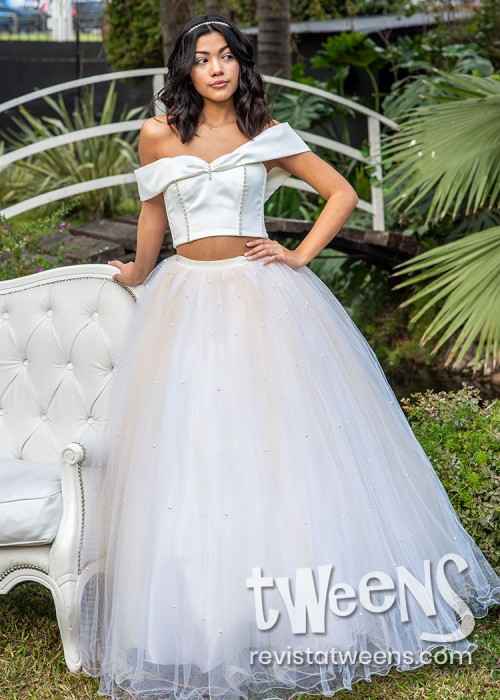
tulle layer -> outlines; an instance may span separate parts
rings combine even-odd
[[[110,409],[103,442],[85,469],[86,523],[81,558],[84,568],[81,611],[81,646],[84,673],[100,677],[99,694],[126,698],[290,698],[302,692],[327,695],[396,666],[400,670],[421,666],[430,650],[439,646],[460,653],[478,648],[466,638],[475,617],[485,616],[489,605],[500,602],[500,580],[457,517],[434,470],[413,433],[375,355],[336,297],[307,266],[295,271],[279,261],[263,266],[242,256],[218,261],[193,261],[176,254],[160,263],[147,279],[113,372]]]

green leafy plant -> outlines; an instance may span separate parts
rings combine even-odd
[[[273,111],[273,116],[280,121],[289,121],[295,129],[305,130],[309,130],[312,123],[325,119],[331,110],[325,103],[325,98],[302,91],[294,90],[288,93],[279,93],[275,98],[275,105]]]
[[[461,31],[469,36],[473,36],[475,40],[480,47],[482,55],[491,60],[496,70],[500,70],[500,44],[499,40],[500,32],[500,3],[496,0],[483,0],[472,4],[473,13],[471,17],[464,22],[456,23],[456,31]],[[444,27],[440,27],[442,32]]]
[[[32,177],[29,173],[13,164],[9,166],[0,167],[0,208],[3,208],[16,201],[19,193],[28,189]],[[5,143],[0,140],[0,156],[5,153]]]
[[[385,179],[393,196],[387,206],[404,212],[425,204],[427,208],[425,222],[435,222],[446,217],[452,220],[459,216],[478,225],[484,212],[498,213],[498,200],[500,192],[500,133],[496,122],[500,103],[500,81],[497,76],[486,77],[447,74],[439,72],[439,86],[447,95],[430,99],[429,103],[413,110],[400,122],[402,130],[384,141],[384,162],[392,164]],[[397,285],[395,289],[412,284],[421,288],[404,303],[410,305],[426,295],[430,297],[422,311],[439,304],[434,318],[422,336],[422,345],[435,336],[440,337],[432,352],[435,352],[456,333],[445,362],[456,367],[477,339],[474,370],[478,369],[484,354],[484,370],[492,362],[494,366],[499,360],[500,327],[498,301],[498,265],[500,261],[500,227],[494,226],[465,236],[456,226],[455,240],[427,251],[397,266],[394,275],[411,274],[410,278]]]
[[[454,335],[454,341],[448,351],[445,364],[458,364],[476,340],[477,344],[474,360],[477,367],[483,355],[495,364],[499,358],[500,324],[500,227],[495,227],[460,239],[425,252],[397,266],[405,273],[420,272],[395,286],[396,289],[410,285],[425,283],[423,287],[401,305],[405,306],[427,297],[426,304],[410,319],[413,324],[424,313],[438,303],[439,307],[420,339],[422,345],[433,338],[439,337],[432,350],[433,355]],[[402,274],[399,269],[394,275]]]
[[[434,83],[443,90],[441,96],[430,96],[426,104],[411,110],[399,123],[401,131],[386,138],[384,148],[384,157],[398,163],[390,170],[387,179],[390,184],[397,183],[397,196],[389,203],[404,211],[414,206],[428,193],[433,193],[426,220],[441,218],[447,213],[456,216],[462,204],[466,204],[465,215],[472,213],[483,207],[492,208],[497,203],[500,190],[500,132],[497,121],[500,104],[500,80],[498,76],[484,77],[450,74],[438,71]]]
[[[312,94],[299,89],[292,89],[288,92],[279,92],[274,96],[273,113],[279,121],[288,121],[297,129],[308,131],[313,131],[316,126],[320,127],[321,131],[333,139],[340,140],[344,143],[350,143],[350,135],[347,123],[347,118],[356,119],[356,112],[352,109],[326,100],[321,96]],[[311,86],[327,92],[337,92],[335,77],[331,77],[324,81],[319,80],[311,76],[304,76],[305,65],[300,62],[292,66],[291,78],[294,82]],[[356,96],[350,96],[351,100],[356,101]]]
[[[316,69],[325,67],[334,69],[337,73],[339,93],[344,95],[345,83],[352,67],[364,70],[371,82],[375,101],[374,111],[380,111],[380,93],[376,77],[376,71],[386,60],[384,49],[376,44],[368,35],[354,32],[343,32],[334,36],[328,37],[315,57],[311,58],[311,66]]]
[[[402,36],[394,43],[389,44],[386,49],[386,57],[391,64],[391,70],[395,79],[389,92],[382,101],[382,108],[385,115],[398,122],[410,110],[420,106],[424,100],[434,96],[447,96],[447,90],[441,88],[439,71],[450,73],[488,77],[494,74],[494,68],[491,62],[480,54],[480,48],[476,43],[454,44],[443,46],[433,42],[437,40],[433,33],[425,37],[418,35],[414,37]],[[405,77],[400,77],[400,73],[406,73]]]
[[[400,401],[415,435],[425,451],[445,489],[455,510],[465,528],[494,567],[500,566],[500,476],[498,470],[498,455],[500,448],[500,401],[481,403],[479,390],[463,382],[461,390],[454,392],[434,392],[430,389],[424,393],[415,393]]]
[[[137,164],[137,132],[132,132],[124,135],[116,134],[91,138],[57,147],[35,155],[17,164],[17,169],[31,175],[27,187],[16,191],[18,202],[41,192],[48,191],[81,182],[131,171]],[[12,117],[18,131],[4,134],[5,139],[13,146],[17,148],[56,136],[91,127],[139,118],[145,115],[145,109],[137,108],[123,112],[119,117],[115,115],[117,97],[114,80],[109,87],[100,116],[96,117],[93,85],[86,91],[81,103],[81,111],[70,114],[60,95],[57,100],[46,97],[45,100],[57,116],[34,117],[23,107],[19,108],[22,118]],[[120,186],[79,194],[79,204],[82,210],[99,218],[111,214],[118,203],[128,196],[128,186]],[[48,209],[42,208],[42,215],[54,208],[48,204]]]
[[[476,24],[471,28],[477,32],[476,36],[478,41],[483,49],[491,58],[497,69],[500,69],[500,47],[498,39],[500,35],[500,5],[497,0],[483,0],[483,2],[477,6],[474,19]]]
[[[265,216],[287,219],[300,219],[306,221],[314,221],[319,214],[318,196],[316,195],[285,187],[280,187],[265,204]]]
[[[162,41],[159,2],[155,0],[108,0],[105,5],[104,42],[107,57],[114,71],[163,66]]]

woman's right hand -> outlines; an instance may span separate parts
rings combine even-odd
[[[106,263],[119,268],[120,272],[113,275],[112,279],[130,286],[136,286],[142,284],[145,278],[139,274],[135,262],[133,261],[127,263],[123,263],[118,260],[113,260]]]

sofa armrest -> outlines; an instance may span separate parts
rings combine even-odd
[[[71,442],[64,447],[62,453],[62,459],[65,464],[69,466],[74,466],[82,463],[85,458],[86,452],[85,447],[81,443],[77,442]]]
[[[82,463],[88,455],[88,449],[76,441],[67,444],[63,449],[61,455],[61,477],[62,511],[58,530],[50,551],[49,560],[49,567],[52,575],[59,585],[69,580],[76,580],[81,573],[80,550],[85,520],[85,496],[82,472]]]

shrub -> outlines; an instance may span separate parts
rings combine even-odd
[[[482,402],[479,390],[463,382],[460,391],[435,393],[431,390],[412,394],[400,402],[413,431],[432,463],[462,524],[494,567],[500,565],[500,499],[498,463],[498,456],[500,445],[500,401]]]
[[[155,67],[163,65],[162,44],[159,4],[156,0],[111,0],[106,3],[104,43],[107,57],[113,70],[127,70],[131,69]]]
[[[65,233],[70,226],[63,219],[67,209],[63,206],[51,215],[37,221],[21,223],[12,223],[0,218],[0,280],[7,280],[25,276],[40,271],[67,264],[65,260],[65,254],[57,244],[50,248],[44,247],[43,253],[39,243],[39,239],[53,232]]]

